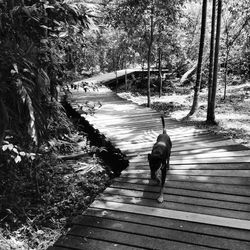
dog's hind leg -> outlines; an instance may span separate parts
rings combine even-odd
[[[162,168],[161,173],[162,171],[161,176],[161,184],[159,197],[157,199],[158,202],[161,203],[164,201],[164,188],[166,177],[167,167],[168,163],[166,166],[166,162]]]

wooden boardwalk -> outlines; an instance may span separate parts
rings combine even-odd
[[[101,87],[99,91],[86,93],[82,91],[74,92],[71,105],[76,108],[87,101],[95,102],[100,101],[102,105],[93,116],[84,116],[91,124],[112,141],[113,144],[129,157],[129,167],[123,171],[120,177],[115,179],[110,187],[94,201],[88,210],[81,216],[75,219],[74,225],[67,235],[60,238],[51,249],[55,250],[76,249],[120,249],[235,249],[239,250],[250,249],[250,153],[249,148],[239,145],[228,139],[215,135],[211,135],[205,130],[199,129],[165,118],[168,133],[171,137],[173,144],[170,166],[165,187],[165,201],[160,205],[156,200],[157,193],[159,188],[149,180],[149,169],[147,159],[147,155],[162,129],[160,114],[148,108],[144,108],[120,98],[105,87]]]

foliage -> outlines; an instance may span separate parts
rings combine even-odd
[[[46,105],[50,98],[54,99],[58,98],[56,86],[66,80],[71,74],[66,70],[72,70],[75,72],[80,72],[83,66],[83,58],[82,48],[85,42],[84,33],[85,29],[96,29],[95,20],[96,9],[91,5],[84,2],[62,1],[34,1],[1,1],[0,4],[0,59],[0,86],[1,91],[0,95],[6,105],[11,121],[10,127],[15,131],[20,131],[29,135],[33,142],[37,145],[47,129],[47,118]]]
[[[80,215],[85,208],[92,202],[95,196],[109,184],[109,173],[105,166],[99,158],[90,155],[79,160],[57,161],[55,155],[62,153],[69,153],[69,151],[65,151],[65,147],[57,148],[47,144],[43,145],[44,151],[36,155],[21,151],[17,145],[9,143],[4,145],[5,152],[10,151],[13,155],[19,153],[22,157],[22,161],[16,163],[12,161],[7,164],[8,156],[4,154],[0,166],[0,173],[1,177],[0,181],[1,197],[0,214],[1,218],[0,223],[1,228],[0,239],[0,247],[5,246],[5,249],[15,249],[18,247],[21,249],[47,249],[50,244],[51,246],[59,235],[65,232],[74,216]],[[75,153],[79,148],[78,143],[85,146],[86,154],[96,149],[89,148],[87,140],[78,134],[73,133],[64,144],[70,144]],[[37,156],[31,160],[30,156]],[[2,242],[2,236],[6,237]]]
[[[236,74],[242,74],[249,75],[249,61],[247,55],[245,56],[246,49],[248,46],[250,19],[250,5],[249,1],[243,1],[239,2],[231,1],[227,1],[224,9],[223,16],[223,25],[224,27],[222,41],[222,47],[223,51],[221,61],[223,63],[223,67],[226,68],[226,75],[228,72]]]
[[[153,40],[157,40],[159,35],[159,30],[165,32],[163,36],[160,34],[166,42],[166,37],[173,38],[171,30],[175,29],[174,27],[177,23],[177,18],[180,11],[180,5],[183,1],[133,1],[128,0],[122,2],[116,1],[111,1],[107,7],[108,14],[107,21],[110,25],[123,31],[127,34],[127,40],[134,45],[132,45],[134,49],[140,56],[139,63],[146,59],[147,51],[147,47],[149,46],[151,38],[150,37],[150,19],[153,14],[153,18],[154,16],[153,25],[155,30]],[[156,57],[155,53],[152,53],[152,58]],[[153,7],[155,13],[151,13]],[[164,45],[163,49],[167,48]]]

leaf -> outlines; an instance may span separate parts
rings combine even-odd
[[[27,91],[24,87],[21,80],[19,78],[17,84],[18,92],[24,104],[26,104],[27,107],[29,112],[30,120],[28,126],[28,132],[31,137],[37,146],[38,141],[37,130],[36,132],[35,121],[35,117],[33,104],[31,99]]]
[[[27,153],[27,155],[31,160],[35,160],[36,156],[36,154],[34,153]]]
[[[19,153],[19,155],[24,156],[26,155],[26,153],[22,151]]]
[[[14,69],[13,69],[9,72],[13,75],[17,73]]]
[[[8,149],[8,145],[3,145],[2,148],[3,151],[6,151]]]
[[[44,25],[40,25],[40,27],[45,29],[52,30],[52,28]]]
[[[59,35],[60,38],[63,38],[68,36],[68,31],[64,31],[66,32],[60,32]]]
[[[16,62],[15,64],[14,62],[13,67],[18,74],[18,68]]]
[[[17,154],[18,154],[18,150],[14,147],[12,151],[16,153]]]
[[[22,160],[20,156],[19,155],[14,159],[15,163],[21,162],[21,160]]]
[[[51,5],[44,4],[44,8],[47,9],[53,9],[55,8]]]
[[[49,35],[52,37],[58,38],[58,36],[56,34],[52,33]]]
[[[33,155],[32,154],[30,158],[32,159],[30,160],[35,160],[35,156]]]
[[[54,20],[52,21],[59,26],[61,25],[58,21]]]

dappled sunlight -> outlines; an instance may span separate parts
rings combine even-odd
[[[169,216],[169,213],[177,213],[176,216],[181,212],[186,213],[197,211],[201,214],[209,214],[208,207],[212,209],[218,208],[220,205],[214,203],[210,204],[205,198],[207,194],[202,185],[209,185],[209,188],[216,188],[217,185],[227,185],[231,183],[235,184],[246,185],[247,178],[243,178],[245,172],[238,172],[230,165],[226,165],[241,160],[245,162],[250,162],[247,150],[241,149],[239,151],[231,141],[210,136],[206,128],[201,129],[181,123],[175,122],[170,119],[166,118],[166,125],[167,131],[171,138],[173,144],[172,153],[170,161],[170,168],[167,174],[165,188],[165,200],[162,204],[157,202],[157,197],[159,196],[160,186],[150,179],[150,169],[148,164],[147,155],[152,149],[157,137],[162,131],[162,125],[158,115],[147,114],[141,110],[138,110],[134,104],[129,103],[122,104],[121,100],[115,99],[113,104],[109,99],[105,99],[102,107],[92,116],[88,118],[91,123],[109,138],[111,138],[112,143],[125,154],[131,165],[122,172],[121,176],[114,180],[113,184],[90,206],[102,209],[123,212],[144,213],[149,215],[154,214],[160,216],[165,213]],[[111,226],[116,229],[123,230],[123,228],[117,220]],[[176,97],[170,98],[166,96],[161,99],[162,102],[168,102]],[[240,114],[234,119],[247,119],[246,114]],[[204,113],[200,113],[198,119],[204,120]],[[152,102],[157,101],[158,98],[152,98]],[[189,110],[182,110],[186,115]],[[216,169],[220,163],[220,168]],[[183,97],[183,103],[186,97]]]
[[[190,181],[205,182],[209,182],[210,179],[211,181],[211,177],[207,176],[195,176],[187,175],[181,174],[183,175],[167,175],[166,181],[169,180],[173,180],[186,181]],[[188,170],[186,170],[186,174],[188,174]]]
[[[182,160],[189,159],[198,159],[219,157],[222,158],[233,159],[234,157],[241,156],[249,156],[249,150],[243,151],[237,152],[239,151],[227,151],[223,150],[225,151],[209,151],[205,153],[198,154],[180,155],[174,155],[173,158],[176,159],[184,159]]]
[[[198,148],[200,149],[188,150],[178,151],[178,156],[181,155],[181,156],[184,155],[197,154],[212,153],[220,153],[229,151],[225,149],[221,149],[207,148]]]
[[[243,120],[249,121],[250,120],[250,116],[247,114],[238,113],[233,115],[231,113],[223,114],[218,113],[217,116],[218,119],[222,121],[225,120],[229,120],[233,121],[238,120],[244,121]]]
[[[245,130],[249,135],[250,133],[250,125],[249,127],[250,121],[250,117],[247,117],[249,118],[244,121],[248,122],[247,124],[243,122],[240,120],[241,121],[236,121],[236,120],[232,123],[228,124],[229,121],[228,120],[222,121],[223,125],[225,128],[229,128],[234,130],[236,131],[240,131],[240,130],[244,133]],[[231,118],[230,120],[232,120]]]
[[[146,161],[147,160],[147,156],[145,155],[137,155],[132,157],[128,160],[132,163],[141,162],[142,161]]]
[[[111,104],[105,104],[105,108],[106,106],[107,108],[111,106],[112,108],[112,110],[116,111],[120,111],[125,112],[131,110],[135,110],[135,106],[133,104],[127,103],[123,102],[125,103],[120,104],[122,105],[116,104],[117,105]]]

